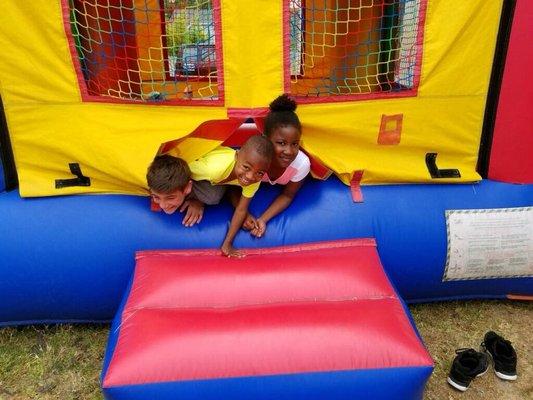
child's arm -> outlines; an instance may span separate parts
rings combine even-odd
[[[237,233],[241,227],[247,215],[248,208],[251,198],[241,196],[239,201],[236,207],[232,218],[230,224],[228,231],[221,247],[221,250],[223,254],[229,257],[241,257],[245,255],[233,247],[233,241]]]
[[[274,217],[286,209],[292,202],[296,194],[304,183],[304,178],[300,181],[296,182],[290,182],[286,184],[283,191],[270,205],[259,218],[256,219],[256,227],[251,232],[251,234],[257,237],[261,237],[266,231],[266,224]]]
[[[234,208],[236,208],[240,200],[242,192],[242,188],[234,186],[231,186],[228,190],[227,194],[230,202]],[[242,227],[246,230],[251,230],[256,228],[256,218],[251,214],[247,210],[247,215],[243,223]]]

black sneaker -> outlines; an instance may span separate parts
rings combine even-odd
[[[461,391],[466,391],[473,379],[486,373],[489,366],[489,359],[486,353],[476,351],[470,348],[468,349],[459,349],[455,351],[457,355],[453,361],[451,369],[447,379],[448,383],[455,388]]]
[[[484,340],[481,346],[484,351],[491,356],[493,360],[495,373],[500,379],[513,381],[517,379],[517,370],[516,372],[517,356],[515,350],[510,342],[492,331],[490,331],[485,334]]]

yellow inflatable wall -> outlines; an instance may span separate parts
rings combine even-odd
[[[68,0],[9,1],[4,1],[0,18],[0,87],[18,172],[21,196],[45,196],[78,193],[119,193],[146,194],[145,169],[163,143],[185,137],[207,121],[261,115],[271,100],[285,91],[293,92],[298,102],[298,114],[303,124],[303,147],[348,184],[354,171],[363,171],[362,184],[417,182],[423,183],[466,182],[479,180],[476,165],[485,105],[502,2],[478,0],[418,0],[419,38],[417,69],[418,87],[407,95],[373,96],[377,82],[366,78],[368,84],[362,86],[355,67],[343,79],[363,87],[358,94],[339,89],[339,96],[299,95],[300,85],[314,81],[317,69],[338,71],[337,59],[338,41],[345,40],[345,48],[357,46],[350,38],[351,27],[362,29],[361,14],[381,5],[380,0],[349,2],[361,4],[358,18],[348,15],[351,11],[335,10],[333,1],[222,0],[213,2],[220,30],[217,34],[220,69],[217,101],[160,102],[102,97],[96,101],[85,96],[71,29]],[[299,72],[287,73],[288,12],[295,6],[316,8],[318,3],[325,5],[320,20],[336,19],[336,37],[324,23],[321,31],[309,12],[301,28],[316,35],[313,44],[303,43],[298,51],[307,53]],[[150,76],[148,69],[160,63],[165,54],[161,42],[140,43],[138,71],[126,71],[146,95],[145,82]],[[461,178],[432,179],[426,164],[426,153],[438,153],[437,167],[459,169]],[[55,180],[73,178],[68,163],[78,163],[84,176],[90,177],[92,185],[56,188]],[[136,35],[162,25],[153,19],[158,11],[150,17],[137,16]],[[215,131],[211,140],[193,139],[199,153],[221,142]],[[154,10],[164,1],[142,0]],[[379,43],[366,49],[378,59]],[[82,4],[94,3],[98,0],[70,0]],[[367,70],[369,76],[379,72]]]

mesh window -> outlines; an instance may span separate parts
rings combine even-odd
[[[290,82],[287,88],[293,96],[301,97],[328,97],[332,99],[348,96],[352,100],[356,98],[386,97],[392,94],[415,95],[419,77],[421,53],[422,8],[426,0],[288,0],[290,44],[288,48],[290,64],[289,68]]]
[[[174,102],[191,104],[191,100],[221,100],[222,94],[219,90],[219,76],[217,67],[221,55],[215,44],[219,39],[215,29],[216,14],[213,6],[214,0],[69,0],[70,28],[88,95],[114,99],[155,102]]]

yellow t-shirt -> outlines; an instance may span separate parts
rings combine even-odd
[[[199,159],[189,163],[191,174],[191,178],[196,181],[207,180],[213,185],[217,185],[231,174],[236,161],[236,151],[228,147],[220,146]],[[236,180],[222,183],[225,184],[234,185],[242,187],[242,196],[249,198],[253,197],[260,185],[260,181],[249,186],[243,186]]]

